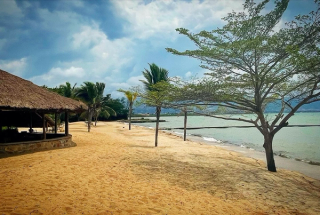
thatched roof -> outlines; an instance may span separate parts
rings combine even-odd
[[[33,110],[51,112],[73,111],[72,112],[82,111],[88,108],[84,103],[68,98],[62,96],[56,93],[50,91],[42,87],[37,86],[31,82],[18,77],[0,69],[0,109],[13,110]]]

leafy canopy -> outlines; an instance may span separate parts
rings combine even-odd
[[[233,12],[223,19],[228,23],[221,28],[210,31],[202,31],[198,34],[194,34],[183,28],[175,29],[192,40],[197,46],[196,50],[179,51],[167,47],[168,52],[178,55],[188,56],[201,60],[203,68],[210,70],[206,78],[187,86],[189,101],[211,103],[246,112],[254,113],[258,116],[256,121],[247,121],[262,126],[275,134],[302,105],[320,100],[319,85],[320,78],[319,67],[320,63],[319,34],[319,1],[316,2],[318,10],[306,15],[299,15],[284,28],[277,30],[277,26],[290,0],[281,0],[275,1],[275,9],[265,14],[263,10],[270,0],[265,0],[257,4],[253,1],[247,0],[244,4],[245,12],[238,13]],[[267,104],[277,101],[281,103],[281,110],[269,123],[265,118],[264,114]],[[286,108],[290,111],[280,122],[280,127],[275,130],[275,126],[282,117]],[[192,92],[195,92],[193,97]]]

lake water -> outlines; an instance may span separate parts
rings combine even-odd
[[[275,136],[273,143],[274,154],[280,154],[292,158],[297,158],[306,161],[311,161],[320,162],[320,126],[318,127],[286,127],[281,129]],[[211,141],[221,141],[221,144],[231,144],[249,148],[253,150],[264,151],[263,144],[263,135],[255,128],[211,128],[207,129],[187,130],[187,135],[201,136],[204,140]],[[191,127],[238,126],[247,126],[253,124],[237,121],[232,121],[202,116],[188,116],[188,120],[187,127]],[[314,113],[297,113],[289,119],[289,125],[320,125],[320,112]],[[184,116],[171,116],[169,117],[160,117],[167,122],[160,122],[160,128],[183,128]],[[156,123],[134,123],[137,125],[154,128]],[[172,131],[182,135],[184,130],[178,129],[172,129]],[[244,117],[249,118],[253,116],[248,114]],[[237,117],[237,115],[232,115],[232,117]],[[150,119],[155,119],[154,117],[150,117]]]

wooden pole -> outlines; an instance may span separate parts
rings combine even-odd
[[[43,138],[45,141],[46,137],[46,124],[45,115],[46,114],[42,113],[43,127]]]
[[[68,136],[69,132],[69,124],[68,126],[69,121],[68,117],[68,113],[66,110],[65,115],[65,135]]]
[[[55,113],[55,125],[54,130],[55,128],[55,134],[57,134],[57,130],[58,126],[57,128],[58,115],[59,114]]]
[[[184,114],[184,141],[186,141],[186,134],[187,120],[187,112],[185,109]]]
[[[32,133],[33,132],[32,127],[32,112],[30,112],[30,127],[29,125],[30,129],[29,127],[29,133]]]
[[[2,110],[0,110],[0,136],[2,136],[2,125],[3,127],[2,123],[2,119],[1,121],[2,115]],[[1,139],[1,138],[0,137],[0,139]]]

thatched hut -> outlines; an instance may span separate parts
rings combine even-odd
[[[21,152],[38,149],[49,148],[52,144],[52,148],[57,147],[66,146],[62,142],[69,141],[71,145],[73,144],[68,127],[68,116],[70,112],[81,112],[87,109],[85,104],[79,101],[64,97],[58,94],[36,85],[31,82],[18,77],[0,69],[0,153]],[[57,134],[57,115],[60,113],[65,113],[65,134]],[[4,132],[3,127],[30,127],[29,132],[20,133],[16,130],[12,130],[8,129]],[[48,123],[54,126],[54,134],[46,134],[46,128]],[[32,127],[42,127],[42,131],[41,134],[31,132],[33,131]],[[55,114],[55,121],[49,118],[46,114]],[[54,143],[53,143],[56,138],[64,139]],[[28,143],[31,147],[27,147]],[[31,140],[31,142],[26,140]]]

